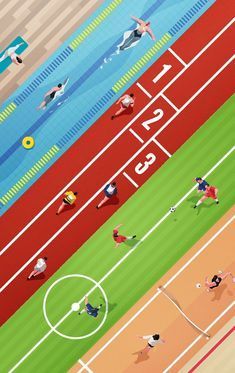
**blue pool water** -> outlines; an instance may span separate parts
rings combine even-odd
[[[57,155],[28,182],[20,191],[5,204],[1,206],[0,214],[4,213],[21,194],[35,182],[42,173],[66,151],[129,86],[204,12],[215,0],[124,0],[82,43],[78,48],[74,51],[32,92],[0,126],[0,198],[6,194],[9,190],[53,145],[57,144],[59,148]],[[112,86],[153,46],[153,41],[147,36],[143,37],[137,46],[112,57],[112,61],[100,68],[105,57],[109,57],[116,49],[121,40],[124,32],[136,26],[130,18],[131,15],[150,20],[152,29],[157,40],[172,28],[181,17],[193,6],[200,1],[204,4],[197,12],[172,38],[166,46],[116,95],[111,90]],[[1,111],[11,102],[19,102],[19,98],[22,93],[35,79],[72,41],[111,1],[105,1],[103,5],[35,72],[2,106]],[[70,78],[64,95],[59,99],[51,103],[45,111],[37,111],[36,107],[40,104],[46,92],[53,86],[64,81],[66,77]],[[79,131],[72,130],[76,123],[84,118],[86,114],[106,93],[111,91],[109,98],[100,105],[98,113],[93,114],[92,118],[82,125]],[[23,136],[34,136],[36,146],[29,152],[22,147],[21,143]],[[70,129],[74,135],[70,138],[66,135]]]

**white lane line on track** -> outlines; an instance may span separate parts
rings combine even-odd
[[[149,98],[152,98],[152,96],[138,81],[136,84],[142,92],[146,94]]]
[[[101,285],[115,270],[115,269],[119,267],[121,263],[125,261],[137,248],[148,236],[152,234],[161,223],[164,222],[171,213],[167,212],[147,233],[143,236],[141,240],[136,243],[133,248],[126,253],[101,279],[87,294],[88,297],[97,287],[97,285]],[[171,278],[164,286],[167,287],[170,283],[174,281],[175,279],[211,242],[230,224],[235,217],[233,216],[202,248],[173,276]],[[25,355],[21,359],[10,371],[9,373],[13,372],[45,339],[52,333],[53,329],[51,329],[42,339],[38,341],[30,351]],[[188,196],[197,186],[195,184],[188,193],[186,193],[176,205],[177,206],[185,200]],[[62,319],[58,321],[54,328],[56,328],[69,316],[72,311],[70,310]],[[159,291],[145,304],[143,309],[155,299],[160,293]],[[220,165],[221,160],[219,160],[206,175],[208,176],[210,173],[216,169],[217,165]],[[222,159],[226,159],[231,152],[231,150],[224,155]],[[113,337],[110,342],[117,337]],[[134,318],[127,324],[129,325]],[[90,364],[90,360],[87,365],[85,362],[86,366]]]
[[[140,186],[125,172],[123,172],[123,174],[129,182],[137,188]]]
[[[103,190],[107,182],[79,209],[79,210],[45,243],[17,272],[0,288],[0,294],[28,265],[56,238],[84,209],[103,191]],[[163,127],[165,127],[170,124],[172,120],[180,114],[210,83],[216,77],[234,60],[234,56],[232,56],[205,84],[178,110],[166,123]],[[145,143],[124,165],[112,176],[108,182],[110,182],[116,178],[132,161],[134,159],[146,148],[161,131],[160,129],[147,141]],[[233,151],[235,147],[232,147],[225,157],[226,157]]]
[[[176,112],[180,110],[179,109],[166,95],[162,93],[161,96]]]
[[[85,364],[87,365],[91,364],[117,337],[144,311],[161,293],[160,289],[132,316],[106,343],[93,355],[93,357]],[[235,216],[232,216],[206,243],[179,269],[167,282],[164,286],[164,288],[167,288],[185,269],[204,251],[235,219]],[[83,371],[79,370],[79,373]]]
[[[175,52],[172,48],[168,48],[168,50],[173,56],[174,54],[174,56],[180,63],[186,67],[187,65],[187,63]]]
[[[80,171],[45,207],[16,235],[0,252],[0,256],[28,229],[38,218],[42,216],[47,209],[63,194],[64,194],[73,183],[93,164],[123,133],[152,105],[161,95],[164,91],[168,89],[190,66],[213,44],[230,26],[234,23],[235,17],[229,21],[214,38],[212,38],[210,42],[190,61],[187,66],[182,69],[158,94],[129,122],[101,151]]]
[[[202,335],[200,335],[181,353],[163,372],[164,373],[170,372],[170,370],[185,354],[201,339]],[[226,314],[231,308],[235,306],[235,302],[233,301],[215,320],[204,330],[207,332]]]
[[[163,147],[160,143],[161,142],[158,142],[154,137],[153,142],[166,154],[169,158],[172,157],[172,154],[168,152],[168,150]]]
[[[129,131],[137,140],[143,144],[144,142],[144,141],[132,128],[130,129],[129,130]]]

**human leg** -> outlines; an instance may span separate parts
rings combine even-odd
[[[109,197],[105,196],[101,202],[96,206],[98,210],[105,202],[107,202],[109,199]]]
[[[64,209],[67,204],[64,202],[63,201],[59,208],[56,214],[57,215],[59,215]]]

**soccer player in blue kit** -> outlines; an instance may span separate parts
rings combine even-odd
[[[77,314],[81,315],[82,312],[87,312],[87,314],[93,317],[97,317],[99,311],[102,306],[102,305],[101,303],[98,307],[94,307],[88,302],[88,298],[86,295],[85,302],[85,309]]]

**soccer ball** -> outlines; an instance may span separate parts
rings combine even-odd
[[[171,214],[172,213],[176,211],[176,208],[175,207],[171,207],[170,210]]]

